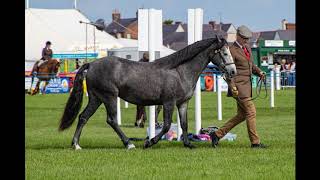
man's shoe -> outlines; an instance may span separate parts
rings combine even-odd
[[[210,136],[212,140],[212,145],[215,149],[216,147],[217,146],[220,139],[216,134],[217,133],[214,132],[210,133]]]
[[[253,144],[252,143],[251,148],[267,148],[267,146],[263,144],[259,143],[260,144]]]

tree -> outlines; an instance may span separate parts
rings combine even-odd
[[[174,20],[168,19],[164,21],[163,24],[170,25],[174,22],[172,21]]]

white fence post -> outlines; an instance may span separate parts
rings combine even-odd
[[[270,105],[273,109],[274,105],[274,72],[272,69],[270,72],[270,92],[271,90],[270,97]]]
[[[120,99],[121,98],[117,97],[117,121],[118,125],[121,125],[121,114],[120,103]]]
[[[217,80],[217,76],[214,72],[213,76],[214,78],[213,82],[214,84],[213,83],[214,87],[213,89],[215,93],[216,91],[217,93],[217,85],[216,78]]]
[[[279,70],[277,70],[275,71],[276,83],[276,90],[280,90],[281,88],[280,78],[280,74]]]
[[[217,107],[218,113],[218,120],[222,120],[222,105],[221,92],[222,78],[221,74],[217,74],[216,76],[217,78],[216,82],[218,83],[216,83],[217,89],[217,105],[218,109]]]
[[[128,102],[125,101],[125,108],[128,108]]]

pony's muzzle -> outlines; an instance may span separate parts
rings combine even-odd
[[[234,64],[230,64],[232,65],[229,65],[226,67],[228,75],[230,76],[228,77],[234,77],[237,73],[236,66]]]

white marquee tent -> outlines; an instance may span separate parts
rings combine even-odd
[[[86,24],[80,24],[79,21],[90,22],[90,20],[84,16],[81,12],[75,9],[38,9],[30,8],[25,10],[25,55],[26,69],[31,69],[30,65],[41,58],[41,52],[47,40],[51,41],[54,53],[67,53],[85,52],[86,40]],[[120,48],[124,46],[118,42],[116,38],[104,32],[95,29],[95,43],[97,52],[100,50],[104,50],[112,48]],[[94,27],[88,24],[87,29],[87,38],[88,52],[93,52],[94,36],[93,38],[94,31]]]
[[[65,53],[84,53],[86,45],[86,24],[80,24],[79,21],[90,22],[88,18],[77,9],[40,9],[30,8],[25,10],[25,70],[31,70],[32,67],[35,61],[41,59],[41,53],[46,41],[51,41],[54,54]],[[109,49],[117,49],[125,47],[138,47],[138,41],[131,39],[122,39],[124,38],[117,39],[104,31],[94,30],[96,28],[88,24],[87,29],[87,44],[88,52],[93,52],[94,48],[94,32],[95,34],[95,44],[96,52],[105,52]],[[175,52],[175,51],[164,46],[160,52],[160,57],[166,56]]]

